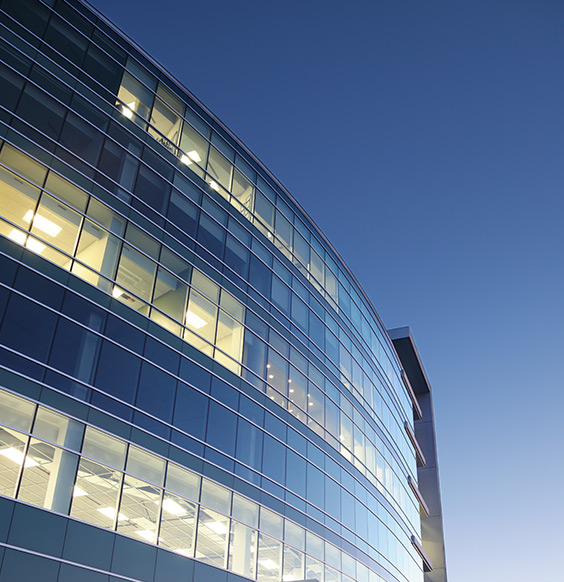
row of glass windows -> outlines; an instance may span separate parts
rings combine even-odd
[[[107,291],[176,333],[182,328],[168,316],[182,321],[185,316],[183,338],[237,372],[240,368],[227,354],[245,365],[270,384],[266,389],[268,396],[308,424],[366,473],[389,499],[409,514],[413,513],[405,484],[396,476],[403,474],[394,457],[386,454],[386,449],[374,431],[359,416],[354,423],[311,380],[315,381],[344,408],[349,407],[349,417],[354,415],[350,405],[303,357],[272,331],[269,344],[247,330],[243,338],[244,306],[209,279],[131,224],[125,227],[125,220],[93,198],[88,201],[87,195],[52,172],[48,174],[45,186],[84,213],[88,202],[87,215],[97,222],[85,219],[81,226],[82,216],[46,193],[24,182],[4,169],[4,186],[0,192],[6,202],[4,214],[13,224],[1,223],[0,227],[8,237],[43,255]],[[30,160],[6,143],[0,156],[0,160],[29,174]],[[54,242],[55,236],[57,247],[81,260],[72,264],[70,258],[42,242]],[[12,225],[31,228],[31,232],[42,239],[35,238]],[[160,266],[136,249],[141,249],[150,256],[160,259]],[[68,237],[67,245],[58,243],[63,232]],[[133,243],[135,247],[122,242],[116,237],[125,233],[125,241]],[[187,281],[192,285],[186,310]],[[111,277],[115,271],[115,284],[99,274]],[[153,308],[143,301],[150,298],[153,293]],[[268,339],[266,325],[260,335]],[[33,171],[42,171],[37,162]],[[383,470],[389,463],[393,470]],[[279,352],[292,361],[292,366]],[[257,378],[245,372],[249,379]],[[388,409],[381,405],[377,410]]]
[[[12,497],[156,544],[176,552],[254,579],[269,581],[315,579],[320,582],[377,581],[382,579],[364,565],[318,536],[285,518],[188,470],[93,428],[1,390],[0,395],[0,471],[0,494]]]
[[[376,548],[381,539],[376,526],[367,531],[367,507],[355,501],[357,497],[378,516],[399,537],[403,536],[398,516],[388,512],[376,490],[386,497],[402,515],[402,508],[407,516],[407,531],[419,531],[417,508],[399,486],[400,482],[379,453],[375,459],[379,481],[372,490],[366,482],[356,487],[349,464],[335,456],[336,463],[299,434],[299,423],[294,422],[294,430],[245,396],[237,389],[215,377],[179,354],[150,338],[145,339],[141,332],[68,292],[58,294],[58,287],[25,269],[21,269],[12,285],[23,293],[33,293],[62,313],[88,325],[93,331],[51,312],[16,293],[4,295],[5,305],[0,332],[0,342],[39,361],[48,363],[50,370],[36,377],[55,387],[111,412],[220,465],[269,491],[299,509],[330,525],[338,532],[356,532]],[[34,343],[29,342],[29,328],[35,326]],[[3,360],[10,366],[13,358],[4,352]],[[167,373],[154,365],[166,366]],[[271,402],[265,397],[259,403]]]

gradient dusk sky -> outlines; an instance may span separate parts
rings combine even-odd
[[[564,350],[564,2],[553,0],[371,0],[340,2],[329,0],[208,0],[204,2],[91,0],[94,5],[189,88],[268,166],[322,229],[358,278],[388,329],[409,324],[433,386],[449,579],[453,582],[556,582],[563,579],[559,538],[564,520],[564,504],[558,500],[564,479],[562,415],[564,408],[564,383],[561,372]]]

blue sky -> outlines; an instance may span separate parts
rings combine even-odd
[[[92,3],[166,67],[236,133],[280,179],[324,231],[361,282],[388,328],[410,325],[434,389],[449,578],[455,582],[556,580],[561,578],[560,549],[556,547],[564,517],[559,491],[563,481],[561,413],[564,408],[564,383],[559,369],[564,346],[563,203],[564,169],[564,4],[555,0],[418,1],[215,0],[199,3],[96,0]]]

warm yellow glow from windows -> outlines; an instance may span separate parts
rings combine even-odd
[[[37,254],[39,254],[45,249],[45,245],[32,237],[28,237],[27,243],[26,241],[27,233],[17,229],[13,229],[9,234],[8,237],[15,242],[23,246],[25,245],[29,249]]]
[[[34,213],[31,209],[23,217],[24,221],[30,223],[32,222],[34,226],[48,235],[54,237],[58,235],[61,231],[63,229],[52,221],[39,214]]]
[[[135,110],[136,104],[135,102],[131,102],[130,104],[124,105],[122,107],[122,111],[123,115],[129,119],[133,119],[133,114]]]
[[[204,319],[203,319],[191,311],[187,309],[186,316],[186,324],[195,329],[200,329],[208,324]]]

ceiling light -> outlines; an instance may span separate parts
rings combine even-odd
[[[73,497],[77,497],[86,496],[89,494],[78,486],[74,486],[73,491]]]
[[[258,560],[258,563],[265,568],[269,570],[272,570],[280,568],[279,567],[277,563],[270,559],[267,559],[263,560]]]
[[[124,292],[123,290],[118,287],[114,285],[112,292],[112,296],[115,298],[118,298],[122,296]]]
[[[182,154],[180,158],[180,160],[183,164],[187,165],[191,165],[192,164],[192,160],[187,156],[188,155]]]
[[[219,192],[219,185],[214,180],[210,180],[209,183],[210,187],[214,190],[218,192]]]
[[[207,322],[203,319],[188,309],[186,313],[186,324],[195,329],[199,329],[207,325]]]
[[[33,226],[49,235],[50,236],[55,237],[61,232],[62,228],[52,221],[37,213],[34,213],[31,209],[24,215],[23,219],[28,223],[33,222]]]
[[[282,578],[283,582],[291,582],[297,579],[291,574],[284,574]]]
[[[8,238],[9,238],[13,241],[23,246],[25,243],[27,233],[17,229],[14,229],[9,233]]]
[[[186,514],[186,510],[182,506],[172,499],[166,497],[163,501],[163,509],[167,512],[173,515],[182,515]]]
[[[135,533],[144,539],[152,543],[155,543],[157,538],[156,533],[152,531],[148,530],[139,530],[135,531]]]
[[[26,247],[37,254],[41,254],[42,251],[46,248],[44,244],[40,242],[36,239],[29,237],[26,243]]]
[[[21,466],[24,460],[24,456],[23,452],[19,450],[11,447],[4,449],[0,450],[0,454],[17,464]],[[30,467],[36,466],[39,464],[28,456],[25,460],[24,467]]]
[[[289,389],[290,394],[291,393],[294,393],[294,389]]]
[[[105,516],[112,520],[114,520],[116,516],[116,511],[114,508],[110,507],[107,507],[103,508],[97,508],[97,510]],[[125,514],[120,513],[117,514],[118,520],[119,521],[124,521],[129,519],[124,515]]]
[[[223,535],[227,533],[227,526],[223,523],[216,521],[211,521],[207,522],[204,522],[204,526],[205,525],[211,530],[215,533],[219,535]]]
[[[274,375],[270,374],[268,376],[269,379],[273,379],[274,377]]]
[[[196,150],[193,150],[189,152],[188,151],[187,155],[190,159],[197,163],[198,163],[201,161],[201,157],[200,156]]]
[[[132,119],[136,104],[135,102],[131,102],[130,104],[124,105],[122,107],[122,111],[123,115],[129,119]]]

